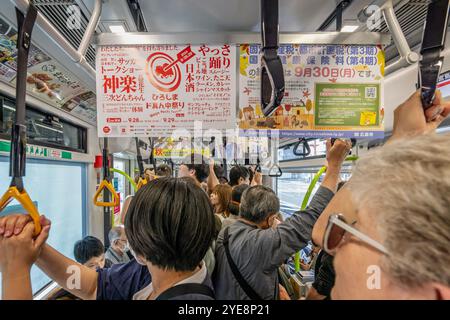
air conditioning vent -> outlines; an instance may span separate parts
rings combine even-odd
[[[425,22],[429,0],[410,0],[408,1],[402,1],[394,7],[395,13],[404,34],[410,47],[413,48],[421,43],[424,24]],[[398,58],[398,52],[393,42],[386,47],[386,62]],[[383,18],[380,26],[372,31],[379,32],[390,32]],[[367,27],[362,31],[367,31]]]
[[[69,10],[70,6],[78,6],[75,0],[56,1],[52,0],[34,0],[33,2],[40,13],[44,15],[62,35],[64,35],[68,42],[77,50],[88,25],[89,20],[80,8],[81,18],[80,20],[81,24],[81,28],[77,29],[73,28],[69,28],[68,23],[70,20],[71,11]],[[91,66],[95,69],[95,49],[91,44],[88,48],[86,55],[86,59]]]

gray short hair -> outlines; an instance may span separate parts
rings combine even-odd
[[[383,242],[390,254],[384,261],[389,275],[400,284],[409,287],[419,287],[425,283],[435,282],[450,286],[450,135],[429,134],[393,142],[365,156],[359,160],[348,184],[357,210],[362,207],[368,208],[369,215],[374,219]]]
[[[246,189],[242,195],[240,206],[240,216],[246,219],[255,223],[259,223],[265,220],[270,215],[278,213],[280,207],[280,203],[278,198],[274,191],[266,186],[258,185]]]
[[[118,226],[111,228],[108,234],[108,238],[111,245],[115,240],[120,239],[120,238],[124,231],[124,227],[122,226]]]

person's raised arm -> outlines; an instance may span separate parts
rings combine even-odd
[[[262,173],[256,170],[256,168],[252,167],[248,168],[253,171],[253,178],[251,182],[251,186],[260,185],[262,185]]]
[[[88,268],[66,257],[50,246],[44,243],[35,264],[53,280],[66,290],[78,297],[84,300],[96,300],[97,284],[98,273],[94,270]],[[27,215],[12,215],[0,218],[0,236],[7,238],[21,234],[25,227],[32,219]],[[43,228],[50,230],[51,222],[43,216],[41,216],[41,224]]]
[[[269,264],[270,269],[276,267],[294,253],[306,246],[307,242],[311,240],[311,235],[313,227],[316,221],[322,213],[332,198],[337,188],[341,167],[352,145],[349,142],[342,140],[336,140],[332,147],[331,142],[327,140],[327,171],[321,186],[314,196],[309,205],[305,210],[294,213],[293,216],[277,226],[273,232],[268,232],[265,240],[273,242],[272,251],[270,258]]]
[[[97,284],[98,274],[95,270],[91,269],[72,260],[63,255],[49,245],[45,244],[42,249],[42,251],[36,263],[37,266],[53,280],[66,290],[76,296],[84,300],[95,300],[97,292]]]
[[[328,138],[326,143],[327,153],[327,168],[325,176],[322,182],[321,187],[325,187],[335,193],[337,189],[338,182],[340,181],[340,173],[342,165],[351,148],[351,143],[347,141],[337,139],[332,147],[331,142]]]
[[[413,94],[403,103],[394,110],[394,119],[392,135],[388,142],[394,141],[401,138],[409,137],[433,132],[450,113],[450,102],[444,102],[441,92],[437,90],[432,106],[424,112],[420,96],[420,89]]]
[[[209,192],[211,193],[215,186],[219,185],[220,183],[216,175],[214,170],[214,166],[215,164],[214,159],[211,158],[209,161],[209,175],[207,179],[207,184]]]

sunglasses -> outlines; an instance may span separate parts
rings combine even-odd
[[[341,244],[344,242],[346,233],[349,233],[384,254],[388,255],[388,251],[382,244],[366,235],[361,232],[347,223],[343,215],[341,214],[335,214],[330,216],[327,227],[325,231],[323,247],[325,251],[331,255],[334,255]]]

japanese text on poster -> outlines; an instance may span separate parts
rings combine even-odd
[[[202,129],[225,129],[236,126],[236,50],[235,46],[225,44],[217,46],[199,45],[194,46],[186,45],[105,46],[98,47],[97,56],[97,84],[98,130],[99,136],[120,137],[141,136],[168,137],[177,129],[194,130],[194,121],[201,121]]]
[[[283,64],[285,79],[285,95],[281,105],[268,117],[264,117],[260,103],[260,45],[240,45],[239,92],[239,126],[242,135],[250,135],[259,130],[279,130],[279,137],[337,137],[358,138],[365,137],[376,138],[384,136],[382,96],[382,82],[384,74],[384,52],[379,45],[312,45],[290,44],[281,45],[278,51]]]

